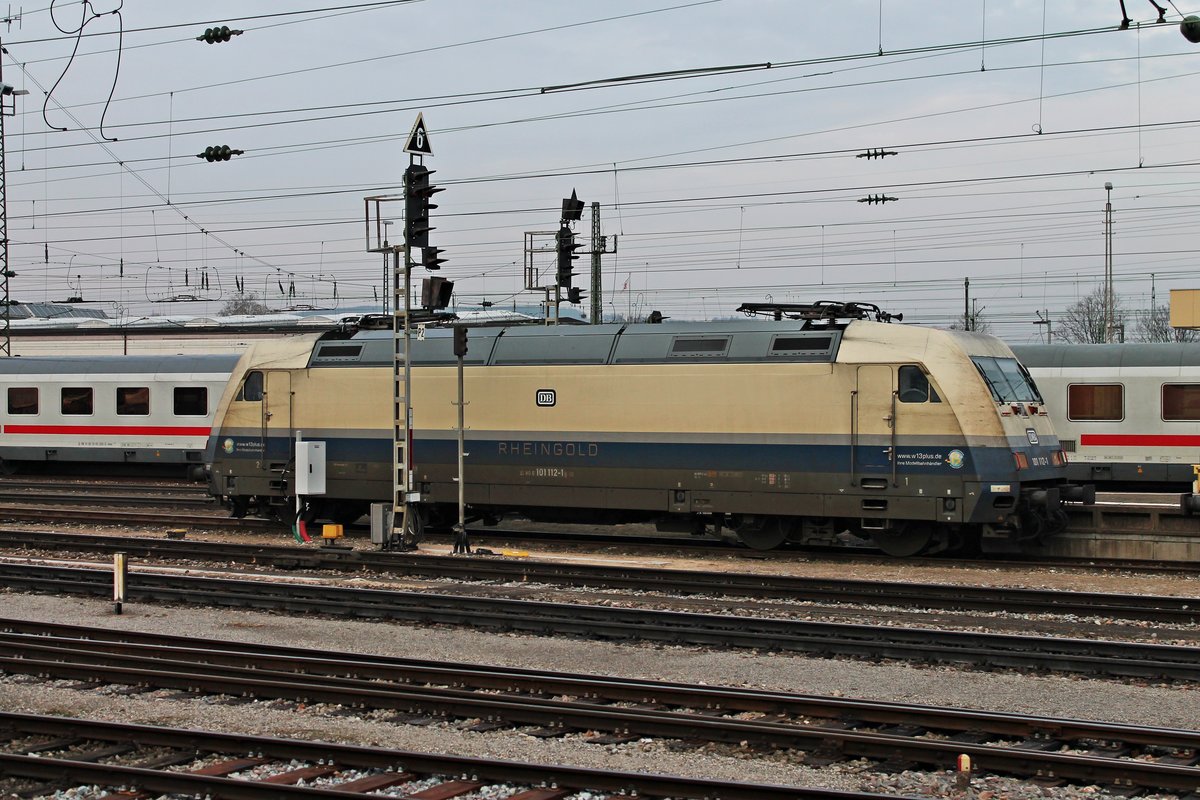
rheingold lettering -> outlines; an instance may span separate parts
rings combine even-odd
[[[598,456],[599,444],[594,442],[534,441],[502,441],[497,443],[498,455],[517,456],[549,456],[573,458],[589,458]]]

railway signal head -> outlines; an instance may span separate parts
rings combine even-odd
[[[1180,29],[1183,36],[1191,43],[1200,43],[1200,17],[1193,15],[1189,15],[1182,20]]]
[[[466,355],[468,351],[468,347],[467,343],[468,337],[468,328],[461,326],[456,326],[453,331],[453,352],[455,356],[461,357]]]
[[[432,196],[443,189],[430,184],[431,170],[419,164],[411,164],[405,172],[405,231],[407,244],[411,247],[424,247],[428,245],[428,234],[432,229],[429,218],[431,210],[438,206],[430,202]]]
[[[563,225],[556,234],[557,282],[560,287],[570,288],[574,274],[572,270],[572,262],[580,257],[573,252],[581,246],[575,243],[575,234],[568,226]]]
[[[584,202],[578,199],[576,191],[574,189],[570,198],[564,198],[562,202],[562,222],[577,221],[581,219]]]
[[[434,310],[446,308],[449,304],[453,293],[454,283],[440,276],[434,276],[422,279],[422,306],[427,309]]]
[[[439,270],[446,259],[439,257],[444,249],[426,246],[422,248],[422,254],[421,265],[429,270]]]
[[[584,295],[580,287],[570,287],[568,290],[568,302],[578,305],[578,304],[582,303]]]

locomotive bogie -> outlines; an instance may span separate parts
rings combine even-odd
[[[813,328],[798,323],[755,323],[474,330],[464,373],[467,427],[465,501],[475,518],[519,513],[531,518],[599,522],[647,521],[692,532],[731,531],[749,546],[767,548],[787,542],[830,544],[845,530],[900,555],[989,542],[1008,550],[1052,531],[1061,521],[1057,501],[1042,508],[1030,503],[1030,489],[1062,483],[1062,461],[1049,420],[1005,345],[990,337],[864,322]],[[312,509],[343,501],[389,501],[392,493],[391,335],[361,331],[351,337],[323,337],[283,354],[268,346],[247,352],[226,393],[213,439],[213,492],[268,503],[289,495],[289,450],[296,436],[327,442],[327,497],[310,499]],[[413,485],[431,518],[456,519],[457,372],[448,353],[448,332],[428,331],[412,352]]]

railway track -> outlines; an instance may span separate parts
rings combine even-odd
[[[129,478],[121,480],[105,480],[84,478],[52,477],[0,477],[0,493],[45,493],[49,494],[76,493],[95,495],[135,495],[141,497],[165,496],[172,497],[210,498],[206,484],[194,481],[140,480]]]
[[[0,486],[0,503],[13,504],[29,503],[61,505],[78,505],[92,507],[103,505],[124,507],[137,506],[218,508],[212,497],[203,497],[190,494],[173,494],[158,492],[152,494],[134,493],[106,493],[67,491],[56,491],[41,489],[11,489],[6,486]]]
[[[0,503],[0,520],[53,523],[54,524],[86,522],[90,524],[137,525],[154,526],[166,529],[183,528],[212,528],[261,531],[282,531],[284,527],[280,522],[260,518],[236,519],[217,513],[168,512],[154,511],[110,510],[98,509],[82,503],[78,505],[35,505]]]
[[[29,479],[0,478],[0,518],[41,522],[77,523],[79,506],[88,509],[88,519],[117,524],[195,526],[233,530],[269,530],[284,527],[276,521],[256,518],[234,520],[224,515],[204,485],[193,482],[75,480],[59,478]],[[1194,520],[1181,509],[1181,495],[1111,495],[1089,508],[1071,508],[1071,526],[1061,535],[1049,541],[1032,562],[1074,567],[1084,564],[1101,568],[1194,572],[1200,551],[1200,537]],[[501,537],[514,541],[545,541],[622,543],[633,547],[656,547],[716,549],[730,547],[746,552],[744,547],[726,539],[649,533],[625,534],[619,532],[589,533],[577,529],[542,531],[485,528],[470,531],[475,538],[493,539]],[[169,518],[153,512],[90,512],[98,506],[129,507],[142,506],[213,509],[214,515],[184,516],[174,512]],[[819,551],[824,559],[871,559],[875,550],[865,543],[840,550]]]
[[[783,601],[837,605],[870,604],[910,608],[1078,616],[1184,625],[1200,623],[1200,598],[1130,594],[1095,593],[941,584],[810,578],[771,574],[649,568],[607,564],[602,565],[500,558],[420,555],[378,551],[263,545],[0,529],[0,548],[33,549],[52,552],[123,553],[137,557],[253,564],[277,568],[373,572],[410,577],[496,583],[547,584],[556,586],[630,590],[660,594],[766,598]]]
[[[6,620],[0,620],[0,666],[4,671],[99,684],[134,686],[139,690],[174,689],[193,694],[232,695],[242,700],[283,700],[299,704],[322,703],[398,713],[393,721],[455,720],[477,730],[535,727],[538,737],[590,731],[596,741],[630,741],[646,737],[694,740],[804,751],[808,763],[868,758],[887,769],[945,769],[960,754],[969,755],[978,768],[996,774],[1115,786],[1124,790],[1195,791],[1200,785],[1200,732],[724,687],[692,685],[457,663],[434,662],[349,653],[313,653],[308,650]]]
[[[0,715],[0,734],[9,740],[0,755],[0,776],[7,796],[54,795],[77,788],[104,787],[118,796],[168,795],[256,800],[362,797],[387,790],[395,796],[448,799],[463,796],[503,796],[510,800],[562,800],[580,792],[593,792],[599,797],[633,794],[645,798],[720,798],[727,800],[806,798],[813,800],[868,800],[882,795],[552,766],[247,735],[90,721],[70,718],[4,713]]]
[[[844,624],[726,614],[694,613],[612,605],[590,605],[372,589],[352,589],[318,584],[160,574],[133,570],[128,577],[127,602],[163,602],[351,616],[534,634],[625,641],[667,642],[678,645],[802,653],[820,657],[835,656],[944,664],[987,669],[1038,670],[1103,677],[1143,678],[1189,682],[1200,682],[1200,647],[878,625]],[[111,597],[112,576],[108,570],[10,564],[0,564],[0,579],[10,590]]]
[[[805,561],[894,566],[899,563],[915,566],[944,567],[950,564],[988,569],[995,568],[1048,568],[1138,571],[1142,573],[1200,574],[1200,563],[1195,560],[1170,560],[1148,557],[1130,558],[1100,557],[1090,554],[1050,556],[1032,555],[1021,558],[963,558],[955,556],[913,557],[902,559],[883,555],[867,546],[798,551],[789,549],[766,552],[750,550],[739,544],[719,539],[665,535],[614,534],[556,530],[537,530],[499,527],[470,529],[471,541],[489,543],[500,541],[509,546],[543,545],[549,543],[585,543],[599,546],[622,544],[634,552],[642,550],[659,553],[664,549],[679,550],[734,550],[742,557],[764,560],[797,557]],[[431,541],[453,542],[453,535],[427,532],[424,537]]]

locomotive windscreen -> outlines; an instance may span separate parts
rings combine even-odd
[[[1016,359],[987,356],[971,356],[972,360],[983,378],[996,402],[1044,402],[1029,374]]]

